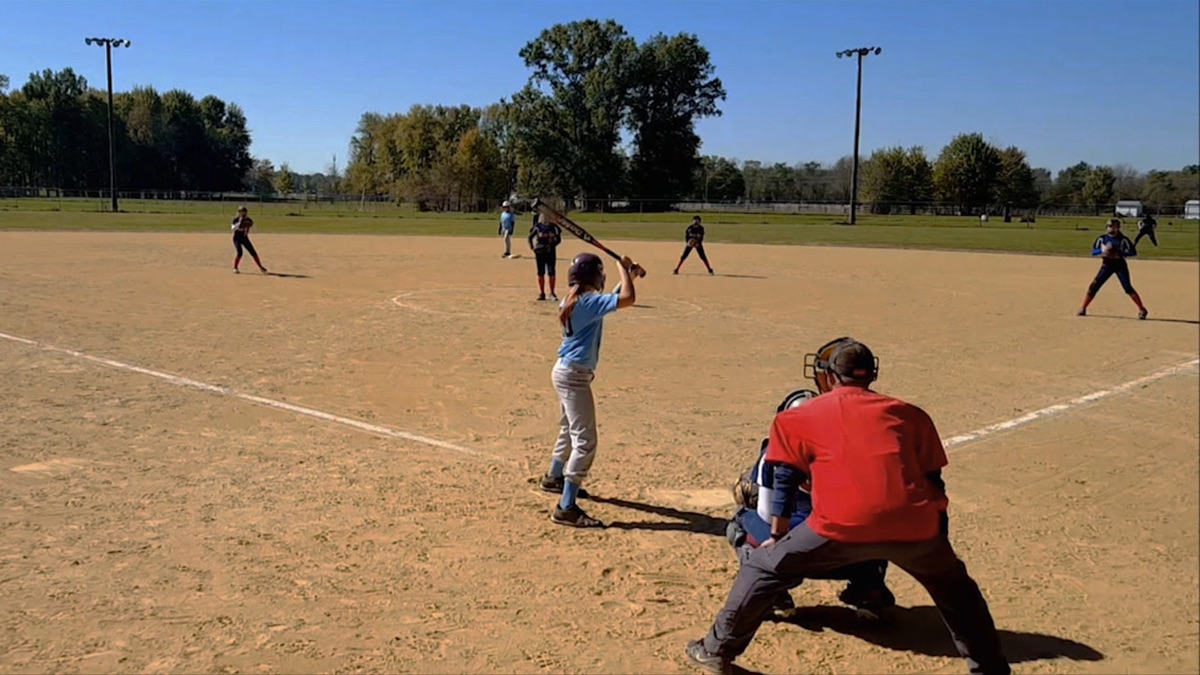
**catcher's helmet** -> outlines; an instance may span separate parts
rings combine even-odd
[[[603,262],[599,256],[589,253],[579,253],[572,261],[568,273],[568,286],[583,285],[599,288],[603,285],[604,275]]]
[[[842,337],[830,341],[818,348],[816,353],[805,354],[804,376],[811,378],[821,392],[829,391],[832,387],[829,375],[836,375],[839,379],[870,383],[875,381],[878,376],[879,361],[867,346],[849,337]]]
[[[819,395],[817,392],[807,389],[801,389],[790,392],[777,407],[777,413],[793,408],[799,407],[804,404],[809,400]]]

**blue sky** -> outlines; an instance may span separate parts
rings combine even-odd
[[[162,0],[156,2],[0,0],[0,69],[19,87],[31,71],[72,67],[97,88],[105,85],[103,51],[83,44],[86,36],[125,37],[134,45],[113,55],[116,90],[143,85],[215,95],[243,106],[253,134],[252,153],[302,172],[322,171],[336,154],[344,167],[349,139],[362,112],[403,112],[415,103],[487,105],[520,89],[530,76],[517,54],[521,46],[551,24],[587,18],[614,19],[640,40],[657,33],[695,33],[707,48],[728,93],[722,116],[698,123],[704,153],[769,162],[835,161],[853,148],[854,61],[834,57],[840,49],[878,45],[884,50],[864,63],[862,152],[891,145],[923,145],[932,158],[957,133],[978,131],[994,143],[1024,148],[1033,165],[1058,170],[1079,161],[1173,169],[1200,162],[1200,12],[1196,0],[921,0],[794,0],[456,1],[379,0],[374,2]]]

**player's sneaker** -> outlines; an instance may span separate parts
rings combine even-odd
[[[233,270],[235,274],[240,274],[240,270],[238,268],[234,268]]]
[[[1138,320],[1145,320],[1148,315],[1148,310],[1144,308],[1138,311]]]
[[[887,611],[895,607],[895,597],[886,586],[870,587],[865,587],[851,583],[839,594],[839,600],[845,604],[855,607],[856,613],[859,617],[875,621],[881,620]]]
[[[563,509],[556,506],[551,515],[552,522],[558,524],[581,528],[603,528],[604,524],[597,519],[593,518],[588,515],[576,504],[567,509]]]
[[[733,673],[733,667],[730,659],[709,653],[703,646],[703,640],[696,640],[688,643],[685,652],[690,661],[705,671],[717,675],[727,675]]]
[[[558,494],[563,494],[565,479],[562,477],[553,477],[549,475],[544,475],[540,482],[540,488],[546,492]],[[584,499],[590,498],[590,494],[585,488],[580,487],[577,493],[577,498]]]
[[[708,272],[710,275],[714,275],[715,273],[713,269],[709,267]]]
[[[265,274],[268,273],[268,269],[264,267],[260,267],[260,271]]]
[[[674,269],[673,272],[674,275],[678,275],[679,271],[678,269]]]
[[[556,301],[559,299],[555,293],[551,291],[550,295],[550,299]]]
[[[1086,308],[1080,308],[1077,313],[1077,316],[1086,316]]]
[[[537,298],[538,301],[545,301],[547,296],[543,293],[539,293],[538,297]]]

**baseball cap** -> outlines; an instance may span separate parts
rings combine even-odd
[[[874,380],[878,369],[878,360],[870,349],[865,345],[859,342],[851,340],[836,348],[829,360],[831,369],[841,377],[857,380]]]
[[[506,200],[502,202],[502,207],[506,207],[510,206],[510,202]]]

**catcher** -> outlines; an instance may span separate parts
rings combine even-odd
[[[755,464],[739,477],[733,488],[734,501],[738,508],[727,528],[727,537],[737,552],[739,562],[743,564],[752,551],[771,538],[771,510],[776,497],[773,466],[765,461],[769,439],[763,439]],[[884,582],[888,563],[883,560],[873,560],[855,564],[810,577],[816,579],[845,580],[850,582],[839,595],[841,602],[854,607],[858,616],[871,620],[881,620],[887,611],[895,606],[895,598]],[[796,493],[791,513],[791,527],[795,527],[806,520],[812,511],[812,498],[806,483]],[[777,407],[777,413],[803,405],[819,395],[812,390],[802,389],[791,392]],[[787,611],[795,608],[789,591],[782,591],[772,607],[777,611]]]
[[[705,265],[710,275],[715,274],[706,256],[703,244],[705,233],[704,227],[701,223],[701,217],[697,215],[693,217],[692,224],[686,229],[685,234],[686,246],[676,267],[672,273],[677,275],[682,265],[694,248]]]

